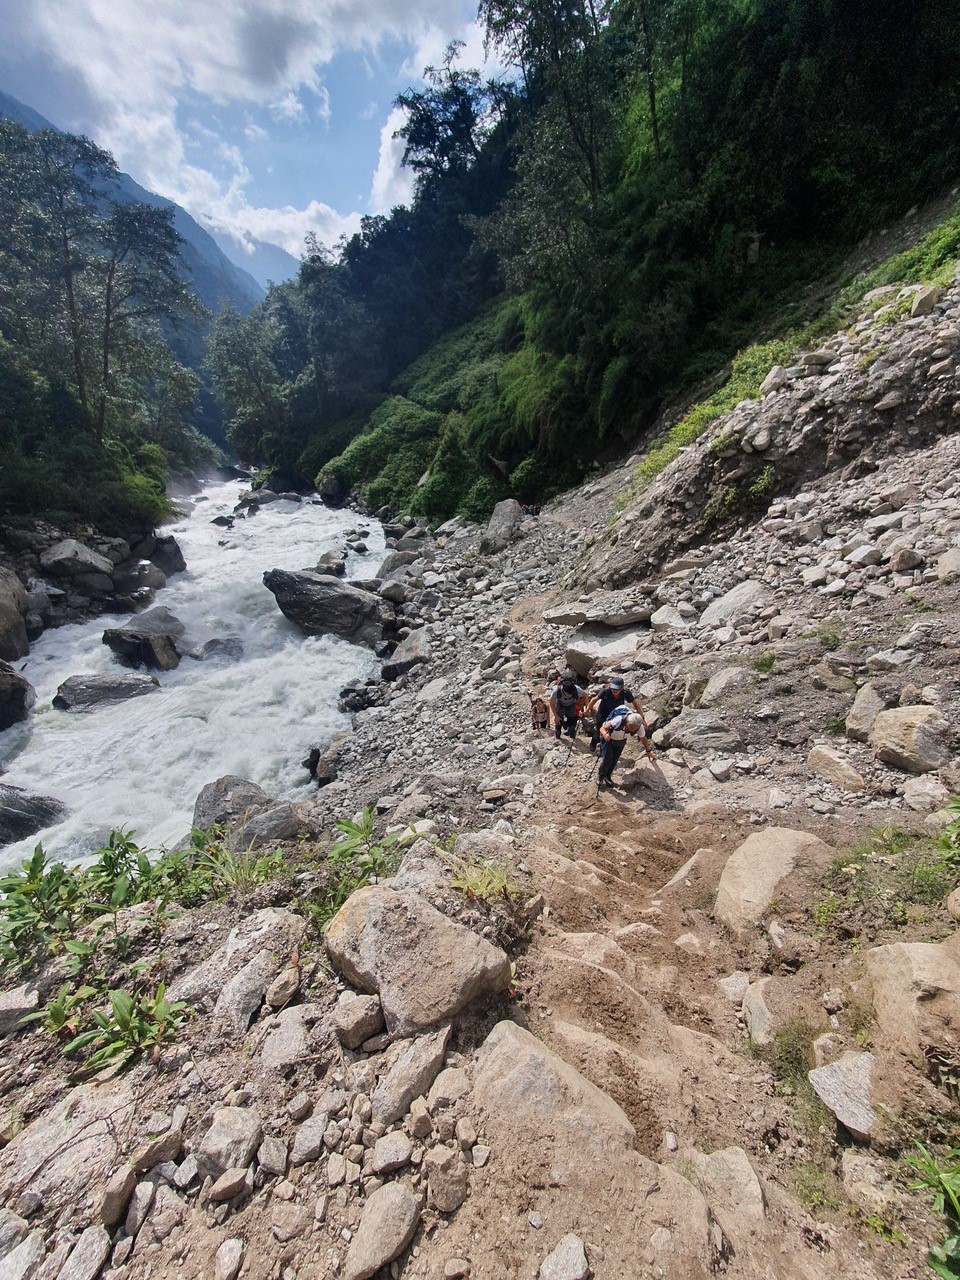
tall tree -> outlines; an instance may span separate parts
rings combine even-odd
[[[284,434],[288,421],[288,411],[283,386],[273,359],[273,351],[278,335],[274,325],[258,310],[244,317],[234,309],[225,309],[217,317],[210,343],[208,361],[217,394],[234,412],[227,426],[228,437],[242,460],[249,463],[269,462],[277,442]]]
[[[119,347],[124,345],[134,364],[137,351],[159,339],[150,326],[161,319],[176,324],[184,314],[203,315],[203,309],[178,276],[180,236],[173,227],[173,210],[136,203],[115,204],[104,222],[101,234],[103,247],[96,261],[100,301],[98,320],[99,384],[96,418],[96,439],[103,444],[114,362]]]

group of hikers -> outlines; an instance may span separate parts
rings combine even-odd
[[[568,671],[557,677],[545,695],[531,698],[531,721],[533,728],[541,732],[548,731],[552,719],[556,739],[564,735],[574,739],[581,722],[591,735],[590,750],[595,753],[600,747],[599,787],[613,787],[613,773],[629,737],[638,735],[649,758],[654,759],[650,745],[648,728],[640,706],[632,691],[627,689],[623,677],[615,676],[593,696],[580,686],[574,673]]]

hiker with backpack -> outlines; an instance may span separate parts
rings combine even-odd
[[[613,788],[613,771],[620,759],[629,736],[641,734],[648,756],[652,757],[649,746],[647,730],[642,714],[633,710],[627,705],[620,705],[614,709],[608,718],[601,724],[599,732],[602,743],[597,789],[604,787]]]
[[[625,683],[623,677],[615,676],[591,700],[587,711],[595,716],[595,725],[591,738],[590,752],[595,751],[601,740],[600,727],[616,708],[623,706],[629,707],[642,716],[642,710],[632,691],[625,688]]]
[[[587,696],[583,688],[578,685],[574,673],[568,670],[561,677],[550,694],[549,703],[554,716],[555,736],[559,740],[562,732],[572,739],[576,737],[577,725],[586,708]]]

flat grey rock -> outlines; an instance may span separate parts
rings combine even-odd
[[[871,1103],[871,1079],[875,1059],[871,1053],[848,1051],[835,1062],[811,1070],[807,1075],[811,1085],[823,1104],[855,1139],[868,1141],[877,1124],[878,1117]]]

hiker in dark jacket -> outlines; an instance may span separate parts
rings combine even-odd
[[[575,738],[578,722],[586,707],[587,699],[586,693],[576,682],[576,678],[572,672],[566,672],[555,686],[550,696],[550,706],[554,716],[555,736],[559,739],[562,731],[571,738]]]
[[[622,754],[628,737],[639,733],[645,736],[645,724],[641,714],[632,710],[627,706],[621,706],[616,708],[602,724],[599,731],[602,742],[600,767],[598,777],[598,787],[613,787],[612,774]]]
[[[625,688],[625,683],[622,677],[613,677],[590,702],[588,712],[595,716],[595,726],[591,739],[591,751],[595,751],[601,740],[600,728],[616,708],[623,706],[630,708],[642,715],[642,710],[632,691]]]

